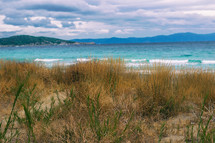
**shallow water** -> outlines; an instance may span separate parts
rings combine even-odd
[[[0,57],[1,59],[21,61],[32,61],[45,63],[47,66],[51,66],[56,63],[62,63],[66,65],[75,64],[73,63],[89,61],[96,58],[97,59],[104,60],[110,57],[115,58],[119,58],[119,57],[124,59],[128,67],[136,67],[155,64],[153,63],[158,63],[171,65],[177,67],[181,66],[185,67],[204,68],[210,68],[215,69],[215,42],[188,42],[184,43],[166,43],[144,44],[125,44],[103,45],[74,45],[64,46],[60,45],[56,46],[31,46],[9,47],[0,47]]]

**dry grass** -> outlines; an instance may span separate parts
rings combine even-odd
[[[198,118],[204,96],[209,95],[205,104],[205,109],[208,109],[207,113],[212,113],[215,100],[215,74],[210,72],[197,71],[176,73],[172,67],[156,65],[151,69],[140,69],[143,70],[150,70],[150,74],[142,74],[131,69],[127,70],[122,59],[110,59],[107,61],[93,61],[85,63],[80,63],[70,66],[56,66],[49,68],[37,63],[19,63],[12,61],[0,61],[0,108],[3,109],[0,113],[1,120],[9,115],[15,95],[21,83],[25,84],[18,99],[16,107],[17,113],[22,112],[24,106],[27,108],[26,117],[16,114],[13,116],[16,127],[10,129],[10,133],[16,128],[20,133],[11,140],[14,142],[16,138],[18,142],[26,141],[47,142],[139,142],[157,142],[161,136],[166,136],[170,135],[171,129],[175,131],[178,125],[182,125],[178,122],[173,126],[171,120],[178,117],[178,115],[190,113],[195,114],[197,120]],[[60,98],[52,98],[55,100],[50,100],[50,106],[42,109],[38,106],[43,100],[43,99],[54,93]],[[180,135],[186,136],[186,127],[188,123],[179,128],[184,131]],[[167,123],[166,127],[162,135],[160,130],[163,122]],[[213,128],[211,123],[207,132],[214,133]],[[62,101],[60,96],[64,96]],[[195,125],[199,124],[196,120]],[[31,120],[31,126],[28,124]],[[194,117],[187,116],[191,119]],[[33,132],[31,130],[32,126]]]

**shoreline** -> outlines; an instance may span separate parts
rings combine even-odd
[[[95,43],[90,43],[92,42],[88,43],[83,43],[76,42],[72,43],[67,43],[53,44],[32,44],[18,45],[0,45],[0,49],[2,47],[28,47],[43,46],[63,46],[78,45],[95,45]]]
[[[215,73],[215,66],[214,68],[209,66],[198,66],[180,65],[176,65],[165,63],[146,63],[142,64],[138,63],[135,64],[140,64],[140,66],[129,66],[130,63],[124,61],[126,61],[127,60],[122,60],[120,59],[121,62],[124,67],[126,68],[126,72],[132,72],[143,73],[147,74],[155,72],[158,68],[167,67],[171,72],[172,73],[180,74],[181,73],[194,73],[196,72]],[[12,60],[8,60],[0,59],[0,61],[6,62],[7,61],[11,62],[10,61],[18,63],[22,63],[37,64],[50,68],[58,66],[63,67],[68,67],[83,63],[99,62],[103,62],[107,63],[111,61],[112,60],[119,60],[119,59],[111,59],[105,58],[97,59],[79,58],[75,61],[71,62],[66,62],[64,61],[62,62],[63,59],[37,59],[39,58],[33,60],[20,61]],[[131,63],[134,64],[136,63]]]

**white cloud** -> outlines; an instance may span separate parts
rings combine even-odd
[[[151,36],[159,34],[167,34],[175,32],[192,32],[192,30],[196,32],[215,32],[215,1],[207,0],[157,0],[153,1],[149,0],[77,0],[32,0],[6,1],[0,3],[1,6],[0,11],[1,14],[0,19],[0,31],[21,31],[18,33],[30,34],[34,35],[47,32],[47,35],[65,37],[73,36],[82,37],[97,37],[102,36],[111,37],[119,35],[128,37],[132,36]],[[15,12],[17,16],[13,16]],[[15,20],[20,21],[20,24]]]
[[[34,21],[37,20],[43,20],[48,18],[41,16],[33,16],[35,17],[30,17],[30,20]]]
[[[101,34],[105,34],[109,33],[110,30],[106,29],[103,29],[99,30],[95,33]]]
[[[128,34],[136,30],[132,29],[126,29],[120,30],[121,29],[115,31],[116,34]]]
[[[18,26],[16,26],[5,24],[3,20],[7,17],[3,15],[0,15],[0,32],[10,32],[20,30],[22,29]]]
[[[191,11],[184,11],[185,14],[197,14],[203,16],[210,17],[214,17],[215,15],[215,10],[193,10]]]
[[[108,27],[112,27],[109,25],[104,24],[106,23],[91,21],[75,21],[73,22],[76,28],[79,29],[98,29]]]
[[[98,34],[106,34],[110,32],[110,30],[108,30],[114,28],[114,26],[108,25],[104,23],[100,22],[89,21],[85,22],[87,21],[74,21],[73,24],[74,22],[75,27],[77,30],[81,30],[87,33],[92,32],[94,32]]]
[[[17,34],[22,34],[27,33],[31,35],[32,34],[33,35],[37,33],[44,32],[48,32],[46,31],[52,32],[56,32],[59,30],[56,28],[48,28],[40,27],[29,26],[22,28],[21,31],[17,32]]]
[[[51,24],[55,25],[60,28],[64,27],[63,26],[61,22],[62,21],[55,20],[55,19],[50,17],[49,19],[50,19]]]
[[[122,34],[124,32],[121,30],[116,30],[115,33],[118,34]]]

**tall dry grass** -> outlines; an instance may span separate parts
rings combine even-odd
[[[110,59],[106,61],[101,61],[97,60],[85,63],[79,63],[75,65],[67,66],[56,65],[52,68],[48,68],[41,64],[35,63],[18,63],[14,61],[0,61],[0,107],[5,110],[4,113],[0,113],[1,116],[6,116],[15,98],[15,94],[18,89],[20,84],[25,84],[17,101],[17,113],[24,107],[27,117],[14,116],[19,123],[19,136],[17,136],[17,141],[56,142],[122,142],[126,141],[137,142],[149,142],[158,141],[160,129],[150,130],[150,126],[155,122],[165,120],[174,117],[180,113],[190,112],[189,111],[192,104],[200,108],[204,97],[208,95],[207,101],[205,107],[211,106],[215,100],[215,74],[210,72],[197,71],[189,72],[176,72],[173,67],[167,66],[156,65],[151,69],[144,68],[140,70],[150,71],[150,74],[138,72],[134,69],[127,69],[122,59]],[[42,99],[56,92],[66,95],[64,100],[59,101],[56,106],[54,99],[50,100],[51,108],[43,109],[36,108]]]

